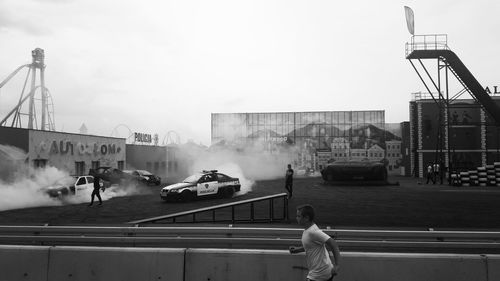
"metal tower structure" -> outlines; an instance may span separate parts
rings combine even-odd
[[[458,127],[451,118],[450,112],[450,108],[458,108],[452,103],[465,93],[468,93],[476,102],[476,106],[481,107],[483,114],[480,124],[475,125],[486,125],[499,127],[500,123],[500,108],[467,68],[455,53],[450,50],[447,43],[447,35],[443,34],[437,34],[435,35],[413,35],[410,42],[406,44],[406,58],[410,63],[424,85],[428,93],[439,109],[436,155],[435,163],[442,163],[447,162],[449,171],[453,170],[451,156],[453,144],[450,143],[450,136],[454,127]],[[433,60],[437,69],[433,77],[422,60]],[[450,77],[455,80],[461,89],[452,95],[450,93]]]
[[[180,136],[176,131],[170,130],[172,131],[168,131],[166,135],[164,137],[162,143],[162,145],[180,145]]]
[[[7,126],[8,120],[11,119],[11,127],[23,127],[21,116],[27,116],[28,120],[27,123],[27,129],[37,129],[53,131],[55,130],[55,121],[53,113],[54,109],[52,98],[49,91],[45,86],[45,75],[44,50],[40,48],[32,49],[32,63],[28,64],[22,65],[15,70],[0,83],[0,89],[5,85],[24,68],[28,69],[27,73],[18,103],[0,122],[0,126]],[[22,111],[23,104],[28,100],[28,113]],[[30,79],[30,88],[29,92],[25,93],[27,84]],[[38,113],[37,113],[36,101],[40,101],[40,107]],[[37,114],[40,114],[40,127],[38,127]],[[34,96],[38,89],[40,94],[38,99]],[[37,86],[37,71],[39,71],[39,83]]]

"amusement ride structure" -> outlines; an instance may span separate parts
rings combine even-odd
[[[44,62],[44,49],[37,48],[32,51],[32,63],[28,64],[22,65],[15,70],[0,83],[0,89],[5,85],[24,68],[28,69],[18,102],[0,121],[0,126],[8,126],[21,128],[36,129],[54,131],[55,129],[54,108],[52,98],[49,91],[45,86],[44,70],[46,66]],[[23,106],[28,100],[28,111],[23,110]],[[30,90],[26,92],[28,81],[30,81]],[[39,84],[37,84],[37,71],[39,71]],[[22,121],[27,118],[27,123]],[[36,97],[36,93],[39,93],[38,98]]]
[[[406,43],[406,58],[410,63],[424,85],[428,93],[438,108],[438,126],[435,158],[435,163],[447,163],[450,171],[458,167],[453,167],[452,157],[454,144],[450,143],[451,138],[453,131],[465,126],[481,126],[481,138],[484,143],[487,132],[487,128],[498,133],[497,129],[500,124],[500,108],[456,54],[450,49],[447,43],[447,35],[440,34],[438,35],[412,35],[410,43]],[[467,105],[468,109],[474,106],[481,108],[481,115],[480,122],[467,125],[461,124],[454,119],[450,113],[452,109],[456,109],[464,105],[460,105],[455,101],[466,92],[477,102],[473,105]],[[421,60],[434,60],[437,67],[437,76],[432,76],[425,65]],[[450,78],[454,77],[462,89],[453,95],[450,94]]]

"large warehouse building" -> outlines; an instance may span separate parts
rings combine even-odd
[[[259,149],[268,153],[287,153],[292,155],[293,163],[296,168],[318,170],[331,161],[352,159],[357,160],[366,159],[374,161],[385,161],[390,172],[401,174],[401,130],[400,124],[385,124],[385,111],[379,110],[377,111],[336,111],[314,112],[285,112],[263,113],[213,113],[211,119],[211,138],[212,144],[224,143],[238,149],[251,147]]]

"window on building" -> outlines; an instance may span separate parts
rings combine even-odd
[[[75,174],[79,176],[82,175],[84,175],[86,170],[85,167],[85,162],[83,161],[79,161],[75,162]]]
[[[154,165],[154,173],[157,174],[158,174],[159,168],[159,162],[155,162]]]
[[[174,171],[177,172],[178,170],[178,165],[177,161],[174,161]]]
[[[173,167],[172,162],[173,161],[168,161],[167,171],[170,172],[171,172]]]
[[[125,165],[124,161],[117,161],[117,166],[119,170],[123,170],[125,166]]]
[[[146,162],[146,170],[151,171],[152,169],[152,163],[150,162]]]
[[[94,169],[98,169],[96,168],[100,167],[100,162],[98,161],[92,161],[91,164],[91,168]]]
[[[47,159],[35,159],[34,161],[33,159],[34,168],[43,168],[45,167],[47,163]]]

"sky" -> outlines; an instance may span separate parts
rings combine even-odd
[[[40,48],[45,50],[45,82],[53,100],[56,131],[77,133],[83,122],[92,135],[128,137],[130,131],[159,135],[161,144],[169,131],[176,131],[183,143],[190,140],[210,146],[211,113],[254,112],[329,111],[385,110],[386,123],[397,123],[409,120],[409,104],[411,93],[426,90],[405,56],[405,44],[410,38],[405,19],[404,5],[411,7],[415,13],[415,34],[448,34],[448,43],[483,86],[500,86],[498,47],[500,43],[500,1],[429,0],[411,1],[320,1],[264,0],[240,1],[228,0],[195,1],[67,0],[0,0],[0,82],[19,66],[31,62],[31,49]],[[19,74],[0,90],[0,116],[2,120],[19,99],[26,73]]]

